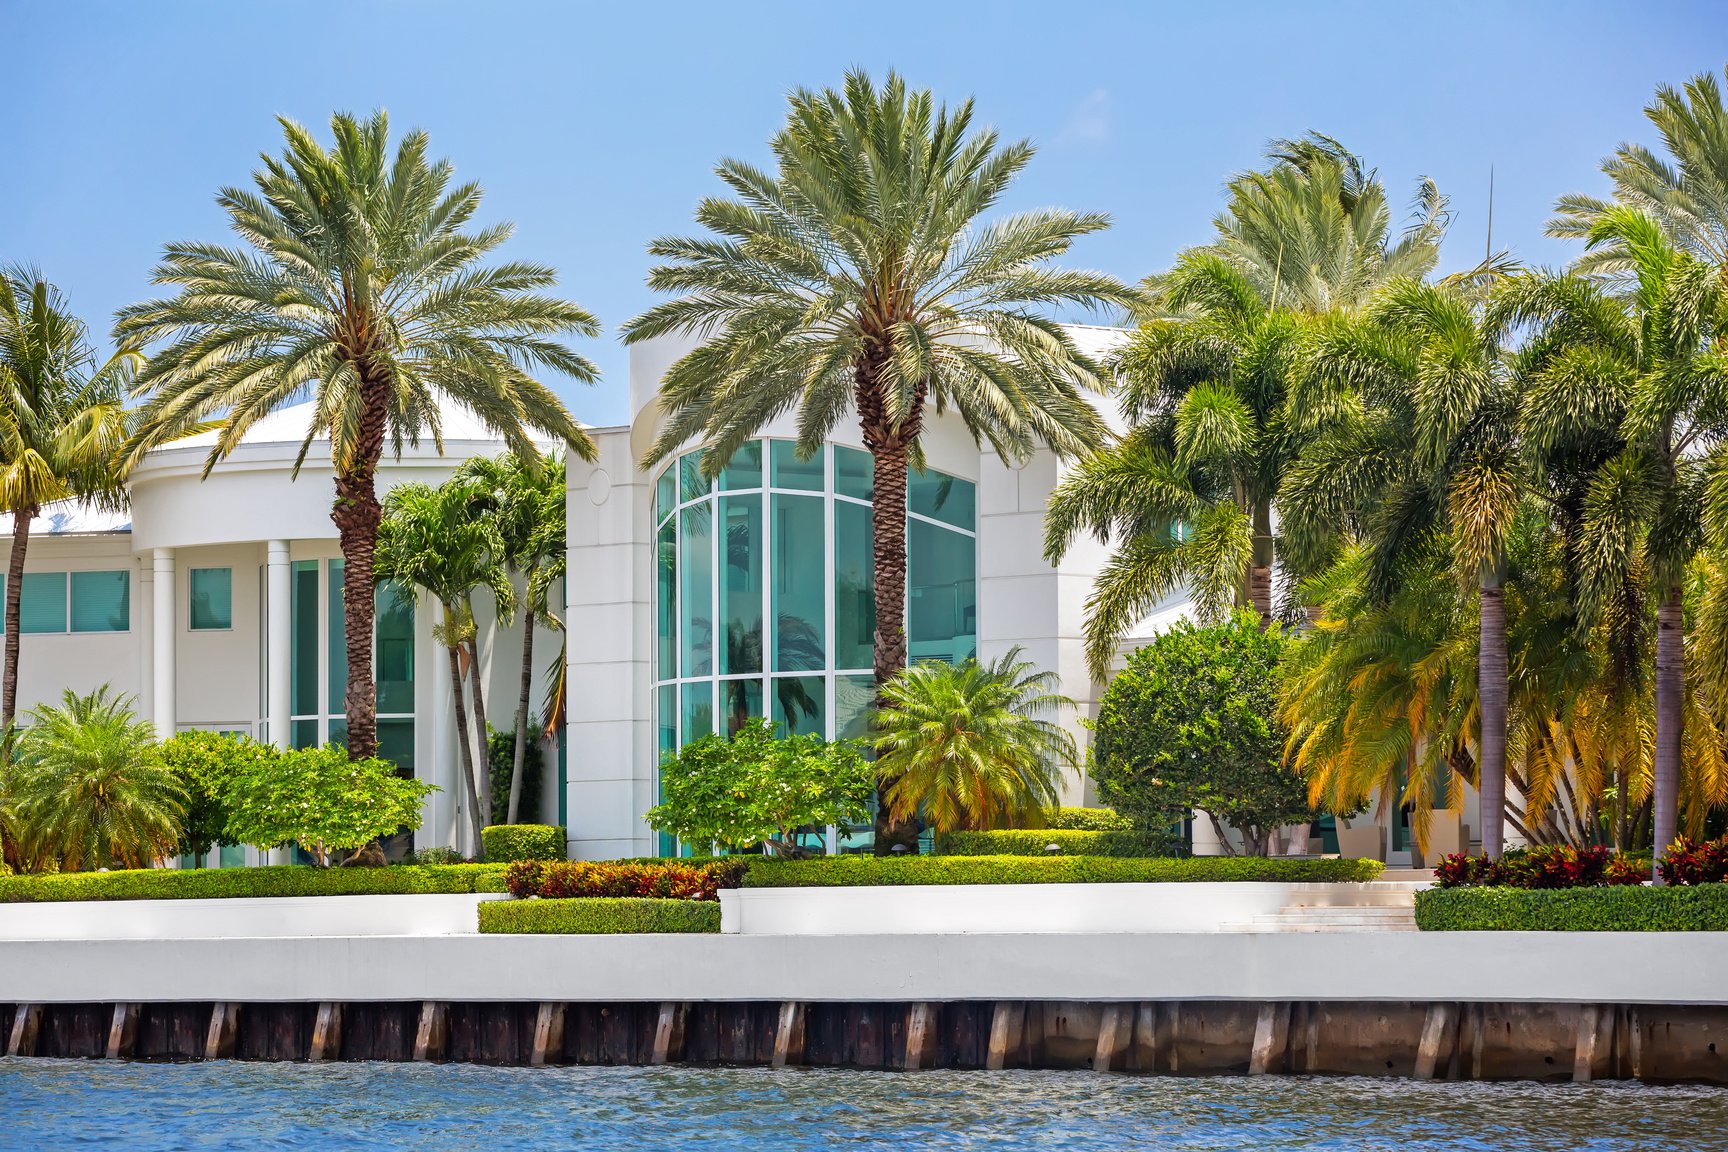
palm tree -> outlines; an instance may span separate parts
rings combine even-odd
[[[477,686],[480,666],[471,602],[473,590],[484,587],[493,593],[503,616],[515,602],[508,572],[499,559],[504,550],[492,519],[472,514],[472,491],[465,485],[453,482],[435,488],[422,484],[401,485],[388,492],[378,533],[375,577],[381,582],[392,582],[408,596],[416,586],[428,590],[440,603],[443,618],[433,633],[446,650],[469,815],[470,849],[479,851],[481,829],[490,821],[492,808],[490,770],[483,707],[476,701],[477,723],[471,732],[464,688],[466,662]]]
[[[153,278],[178,294],[121,310],[115,330],[125,341],[164,341],[137,381],[147,403],[127,453],[130,459],[212,417],[221,429],[205,465],[206,476],[262,417],[310,392],[314,411],[300,459],[319,435],[329,436],[336,484],[332,513],[344,558],[347,742],[355,759],[375,753],[374,553],[381,512],[374,479],[387,440],[395,451],[425,435],[442,448],[441,411],[446,398],[464,406],[518,453],[533,453],[532,429],[557,437],[586,460],[594,445],[553,393],[529,373],[543,367],[591,383],[595,366],[556,339],[565,333],[597,334],[595,318],[576,305],[541,294],[556,281],[552,268],[524,262],[480,265],[513,231],[506,224],[465,232],[480,205],[481,189],[471,182],[451,188],[452,164],[428,159],[425,133],[408,132],[390,155],[387,117],[381,111],[363,120],[342,113],[331,118],[335,147],[327,150],[301,125],[282,119],[287,147],[281,156],[263,156],[254,192],[228,187],[218,197],[244,247],[190,243],[170,245]]]
[[[564,460],[558,453],[529,460],[510,453],[497,458],[475,457],[458,470],[455,482],[468,485],[484,514],[492,517],[502,549],[501,559],[523,584],[517,595],[522,610],[524,635],[517,706],[514,723],[514,745],[507,822],[518,823],[523,771],[528,744],[535,630],[538,621],[560,626],[549,602],[550,592],[565,572],[566,501]]]
[[[1291,405],[1292,374],[1302,333],[1318,316],[1362,308],[1374,288],[1393,278],[1421,276],[1434,266],[1447,219],[1443,201],[1429,182],[1421,184],[1418,220],[1393,240],[1383,187],[1360,161],[1326,137],[1272,142],[1273,168],[1233,179],[1227,209],[1215,220],[1215,242],[1183,253],[1172,269],[1147,280],[1154,307],[1117,358],[1121,404],[1131,429],[1119,441],[1083,460],[1052,494],[1046,523],[1045,556],[1057,563],[1082,533],[1117,543],[1088,603],[1086,652],[1094,677],[1104,679],[1120,638],[1165,597],[1185,588],[1205,619],[1220,619],[1234,607],[1253,607],[1267,623],[1273,618],[1273,573],[1281,548],[1273,528],[1273,504],[1285,471],[1323,416]]]
[[[180,842],[187,801],[177,773],[163,761],[150,724],[136,720],[129,697],[116,696],[105,686],[84,697],[65,689],[60,706],[45,705],[31,711],[28,726],[19,738],[7,800],[17,821],[66,871],[115,867],[142,868],[171,853]]]
[[[1107,275],[1052,267],[1077,238],[1106,228],[1104,215],[1047,209],[979,223],[1034,154],[1027,141],[1001,145],[994,130],[973,130],[971,100],[950,109],[891,73],[882,86],[853,70],[840,90],[794,91],[787,124],[770,142],[778,167],[772,174],[732,159],[716,169],[736,198],[703,200],[695,217],[714,236],[655,240],[651,287],[678,295],[627,324],[628,343],[675,333],[700,334],[704,342],[669,368],[659,391],[666,422],[645,458],[653,466],[696,438],[706,443],[703,469],[716,475],[740,446],[780,415],[797,412],[798,451],[811,456],[850,412],[873,459],[874,669],[878,693],[905,665],[907,469],[922,466],[921,438],[929,409],[955,411],[972,434],[1007,460],[1022,460],[1041,445],[1067,457],[1100,444],[1105,427],[1083,393],[1102,390],[1101,370],[1042,309],[1051,306],[1130,307],[1139,294]],[[876,850],[916,842],[911,825],[894,825],[879,802]]]
[[[1076,747],[1073,738],[1054,718],[1075,704],[1056,690],[1060,679],[1051,672],[1037,672],[1018,646],[986,665],[970,659],[958,665],[928,660],[906,669],[882,690],[883,702],[872,725],[879,774],[888,781],[887,800],[896,821],[919,820],[938,831],[995,828],[1041,812],[1057,803],[1056,776],[1062,765],[1074,762]]]
[[[75,317],[59,291],[31,268],[0,269],[0,508],[11,515],[13,537],[5,584],[3,685],[0,689],[0,728],[9,728],[16,715],[19,658],[20,600],[32,523],[45,504],[67,499],[110,508],[124,507],[125,489],[113,461],[129,430],[124,400],[142,356],[127,347],[98,364],[84,324]]]

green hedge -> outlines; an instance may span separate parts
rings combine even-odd
[[[481,834],[484,859],[490,863],[507,863],[522,860],[566,860],[566,831],[564,827],[534,824],[511,825],[494,825],[483,828]]]
[[[1379,861],[1351,859],[1292,859],[1229,857],[1153,858],[974,856],[920,856],[897,858],[842,856],[799,861],[766,859],[753,862],[742,884],[748,888],[893,885],[1264,881],[1287,882],[1340,882],[1373,880],[1383,870]]]
[[[951,856],[1051,856],[1058,855],[1130,858],[1171,857],[1179,855],[1182,846],[1180,838],[1165,832],[1043,829],[953,832],[938,837],[937,854]],[[1048,851],[1053,843],[1061,850],[1055,853]]]
[[[717,903],[669,899],[596,897],[590,898],[489,901],[479,904],[479,931],[484,934],[610,934],[633,933],[719,933],[721,909]]]
[[[1109,808],[1096,807],[1060,807],[1045,814],[1047,829],[1078,831],[1130,831],[1135,828],[1132,819]]]
[[[232,898],[392,894],[443,894],[504,891],[504,865],[464,864],[418,866],[398,865],[375,868],[318,868],[302,865],[186,870],[156,869],[12,876],[0,878],[0,903],[112,900]]]
[[[1537,890],[1502,887],[1460,887],[1424,890],[1416,894],[1416,922],[1425,931],[1728,931],[1728,884],[1707,884],[1683,887],[1652,887],[1630,886]]]

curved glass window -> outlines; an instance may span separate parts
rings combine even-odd
[[[702,476],[700,449],[669,464],[655,481],[655,726],[661,754],[711,731],[731,733],[753,718],[771,717],[783,733],[818,733],[829,739],[861,736],[873,690],[874,598],[870,503],[874,464],[867,453],[832,445],[802,460],[789,439],[747,442],[712,482]],[[929,469],[909,478],[907,630],[912,658],[961,661],[976,652],[976,486],[966,480]]]

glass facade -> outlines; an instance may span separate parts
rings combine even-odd
[[[293,561],[290,573],[290,745],[296,748],[346,742],[345,700],[347,677],[343,591],[344,563],[339,559]],[[389,584],[377,588],[375,606],[374,674],[376,691],[378,755],[411,776],[414,770],[415,654],[415,601]]]
[[[866,453],[836,445],[802,460],[789,439],[748,442],[712,483],[701,475],[701,451],[680,457],[655,479],[655,724],[661,755],[709,732],[732,733],[752,718],[771,717],[783,732],[820,734],[828,738],[861,737],[873,694],[874,605],[872,528],[873,459]],[[930,469],[909,479],[907,629],[913,659],[965,660],[976,650],[975,485]]]

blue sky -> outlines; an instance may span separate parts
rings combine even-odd
[[[897,70],[949,100],[975,96],[981,119],[1041,147],[1005,207],[1055,205],[1111,212],[1116,227],[1078,247],[1073,261],[1134,279],[1165,266],[1180,248],[1206,239],[1227,177],[1256,163],[1267,139],[1317,129],[1338,137],[1377,167],[1402,205],[1419,174],[1437,178],[1457,214],[1443,267],[1466,267],[1481,258],[1489,168],[1495,169],[1494,239],[1532,263],[1563,263],[1570,251],[1541,232],[1556,195],[1605,189],[1598,161],[1623,139],[1655,140],[1640,112],[1655,88],[1728,63],[1728,5],[1707,2],[1293,3],[788,3],[596,4],[372,0],[245,3],[0,0],[9,97],[0,113],[0,261],[40,265],[105,339],[115,308],[150,294],[149,271],[166,240],[227,239],[215,190],[247,180],[260,151],[278,148],[277,113],[322,126],[332,110],[388,109],[396,126],[428,129],[434,150],[487,189],[483,218],[517,223],[507,254],[557,266],[563,293],[600,315],[608,333],[583,347],[605,374],[596,388],[553,380],[580,418],[602,425],[627,419],[627,357],[615,329],[647,304],[645,241],[687,228],[696,198],[718,189],[711,167],[723,155],[762,160],[791,86],[836,83],[848,65]]]

